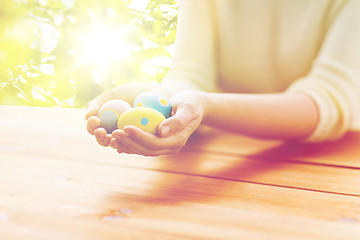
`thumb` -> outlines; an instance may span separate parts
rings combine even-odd
[[[98,102],[94,101],[90,102],[89,102],[86,107],[85,114],[85,118],[87,121],[90,117],[94,116],[97,116],[98,112],[100,108],[100,104]]]
[[[183,105],[181,106],[180,104],[176,110],[175,114],[171,117],[165,120],[159,125],[158,132],[161,137],[167,137],[173,134],[186,128],[186,127],[194,118],[193,113],[190,108]]]

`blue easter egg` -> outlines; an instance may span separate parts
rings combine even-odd
[[[115,111],[111,109],[106,109],[108,110],[104,110],[100,116],[100,126],[104,128],[107,132],[108,133],[112,133],[116,128],[117,130],[118,115],[119,114]]]
[[[169,102],[165,97],[158,93],[154,92],[143,92],[137,96],[134,102],[134,107],[146,107],[154,109],[161,113],[165,118],[166,118],[170,117],[172,109],[172,108]]]
[[[116,100],[111,100],[107,102],[102,105],[99,111],[99,115],[98,116],[100,120],[100,126],[104,128],[107,132],[108,133],[112,133],[117,127],[118,118],[127,110],[131,108],[131,107],[128,103],[124,101],[119,99],[114,99]]]

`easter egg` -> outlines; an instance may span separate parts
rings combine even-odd
[[[165,120],[165,118],[161,113],[154,109],[146,107],[137,107],[128,110],[122,114],[119,118],[118,123],[118,129],[124,129],[125,126],[131,125],[135,126],[148,133],[150,133],[156,135],[157,133],[157,129],[160,123]]]
[[[102,114],[100,116],[100,126],[106,130],[108,134],[109,133],[112,133],[117,127],[118,115],[116,111],[110,109],[108,110],[104,110]]]
[[[139,94],[134,101],[133,107],[147,107],[152,108],[160,112],[166,118],[170,117],[172,108],[168,101],[165,97],[158,93],[154,92],[144,92],[140,94]]]
[[[117,130],[117,123],[120,116],[127,110],[131,108],[131,106],[126,102],[122,100],[117,99],[115,100],[111,100],[103,104],[100,109],[99,112],[98,116],[100,120],[100,126],[104,128],[108,133],[112,133],[116,128]]]

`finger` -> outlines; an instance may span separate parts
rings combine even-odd
[[[148,155],[148,150],[136,143],[131,139],[126,132],[121,130],[117,130],[113,132],[113,136],[116,138],[118,143],[122,149],[121,150],[126,152],[129,153],[134,153],[144,155]],[[139,131],[141,131],[140,128]]]
[[[104,139],[104,142],[108,147],[112,138],[112,135],[111,134],[107,134]]]
[[[97,116],[98,114],[98,112],[100,108],[100,104],[95,100],[91,102],[87,104],[87,106],[85,112],[85,118],[87,121],[90,117],[94,116]]]
[[[123,130],[119,129],[117,129],[113,131],[112,134],[113,138],[117,139],[118,141],[118,139],[123,132]]]
[[[122,138],[123,140],[124,136],[127,137],[127,134],[123,131],[118,129],[118,130],[113,131],[112,136],[113,137],[111,141],[110,142],[110,146],[117,149],[118,153],[136,154],[138,153],[134,151],[127,146],[122,142]]]
[[[106,147],[105,143],[104,142],[104,138],[98,137],[96,137],[96,140],[99,145]]]
[[[139,154],[149,156],[154,156],[168,154],[178,152],[181,148],[181,139],[174,137],[164,138],[160,138],[154,135],[144,132],[137,128],[132,126],[128,126],[123,130],[128,136],[120,136],[120,141],[129,148]]]
[[[113,137],[110,141],[109,146],[112,148],[117,149],[119,146],[119,144],[116,138]]]
[[[89,118],[87,122],[87,130],[90,134],[94,135],[94,131],[99,128],[100,128],[100,119],[97,117],[93,116]]]
[[[98,128],[94,131],[94,135],[97,137],[101,138],[105,138],[105,137],[107,134],[106,130],[103,128]]]
[[[137,154],[132,151],[128,151],[121,148],[118,148],[117,151],[119,154],[125,153],[128,154]]]
[[[113,137],[110,141],[109,146],[115,149],[118,149],[116,150],[120,153],[129,153],[131,152],[120,144],[122,143],[119,143],[117,139]]]
[[[127,152],[135,153],[140,155],[149,156],[157,155],[154,150],[152,151],[142,146],[134,141],[127,135],[123,135],[119,136],[119,141],[121,141],[121,145],[130,151]]]
[[[160,125],[158,131],[160,136],[162,137],[166,137],[179,131],[180,131],[186,127],[196,116],[194,116],[194,112],[195,112],[192,105],[184,103],[175,110],[175,114],[171,117],[163,121]]]
[[[94,134],[98,143],[103,146],[108,146],[105,141],[105,138],[107,134],[106,130],[103,128],[99,128],[94,131]]]
[[[109,91],[104,93],[97,97],[92,101],[87,104],[85,112],[85,119],[87,119],[91,117],[92,116],[97,116],[100,108],[104,103],[110,100],[115,98],[116,93],[117,89],[113,89]]]
[[[118,153],[126,153],[125,149],[124,151],[123,149],[119,143],[118,142],[116,138],[112,138],[109,144],[109,146],[117,150]]]

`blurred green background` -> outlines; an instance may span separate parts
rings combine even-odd
[[[84,107],[88,101],[105,91],[121,84],[134,81],[142,82],[155,81],[160,82],[168,70],[171,61],[176,31],[177,13],[177,0],[1,0],[0,13],[0,104],[40,106]]]

